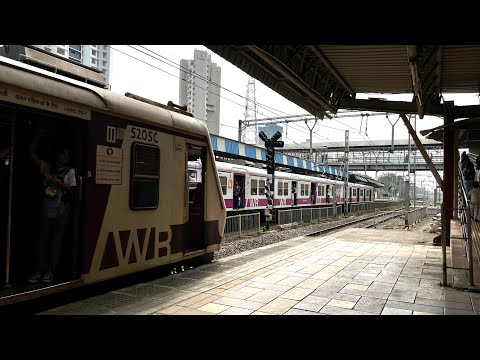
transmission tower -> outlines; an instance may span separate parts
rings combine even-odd
[[[256,105],[255,84],[255,79],[249,75],[248,82],[246,92],[246,99],[244,117],[244,123],[246,126],[242,134],[242,142],[252,144],[256,144],[258,136],[257,131],[257,125],[255,124],[250,125],[249,122],[256,119],[257,111]]]

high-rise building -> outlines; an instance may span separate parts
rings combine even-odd
[[[193,114],[194,117],[205,122],[210,133],[216,135],[220,135],[220,96],[221,68],[211,61],[211,55],[205,51],[199,50],[194,50],[194,60],[189,60],[181,59],[180,67],[179,105],[187,105],[187,111]]]
[[[109,84],[110,68],[110,47],[107,45],[30,45],[32,46],[68,59],[99,70],[103,72],[106,84]]]

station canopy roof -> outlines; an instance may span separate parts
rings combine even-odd
[[[445,111],[440,99],[443,93],[478,93],[480,89],[480,45],[275,45],[267,45],[205,45],[211,50],[311,114],[320,118],[331,117],[340,109],[348,109],[413,113],[418,113],[421,120],[425,115],[442,115]],[[356,95],[361,93],[396,94],[413,93],[412,102],[387,101],[381,98],[357,99]],[[480,110],[478,106],[473,109],[468,109],[466,117],[480,116]]]

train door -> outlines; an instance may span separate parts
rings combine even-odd
[[[0,260],[0,289],[8,282],[9,273],[7,274],[9,270],[10,234],[10,224],[11,208],[10,204],[11,184],[10,178],[11,176],[11,157],[13,122],[13,113],[6,110],[0,110]]]
[[[203,146],[188,144],[188,162],[192,161],[200,164],[200,170],[197,174],[195,182],[190,182],[189,188],[188,229],[190,235],[185,237],[184,249],[184,253],[191,252],[205,248],[204,229],[205,196],[206,168],[206,150]]]
[[[297,205],[297,195],[298,191],[297,187],[297,183],[296,181],[292,181],[292,205]]]
[[[325,193],[326,197],[326,203],[329,204],[330,202],[331,188],[331,184],[327,184],[326,187]]]
[[[246,178],[244,174],[234,174],[234,209],[238,209],[243,208],[245,207],[246,199],[246,190],[245,192],[246,184]],[[239,192],[235,192],[237,184],[239,186],[238,191]],[[235,200],[237,201],[235,204]]]
[[[55,285],[78,278],[77,266],[79,262],[79,240],[82,236],[82,228],[79,224],[82,214],[80,206],[81,198],[81,185],[84,162],[86,131],[86,123],[81,120],[65,117],[60,118],[29,110],[0,108],[0,147],[10,142],[10,152],[6,158],[2,156],[0,191],[0,227],[1,284],[11,289],[12,293]],[[66,150],[67,155],[62,151],[62,155],[67,162],[69,180],[72,186],[71,191],[61,193],[62,215],[53,219],[45,201],[46,191],[45,178],[41,175],[39,165],[33,160],[32,153],[36,154],[42,160],[52,164],[59,158],[54,156],[60,148]],[[37,272],[43,274],[33,279],[31,275]],[[47,275],[51,271],[54,277]]]
[[[316,204],[317,193],[316,188],[316,183],[313,183],[312,181],[311,186],[310,196],[311,198],[311,204]]]

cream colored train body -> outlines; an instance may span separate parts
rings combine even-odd
[[[135,96],[125,96],[106,89],[75,80],[16,61],[0,57],[0,147],[11,149],[1,167],[2,174],[0,206],[1,225],[0,242],[0,286],[10,290],[0,292],[0,304],[12,302],[13,297],[22,300],[62,289],[101,281],[164,265],[177,263],[190,259],[212,259],[214,251],[219,250],[223,235],[226,211],[208,131],[204,123],[194,118],[190,114],[172,107],[138,100]],[[29,154],[29,146],[38,133],[42,134],[40,146],[46,158],[54,143],[66,143],[71,153],[71,165],[76,171],[77,181],[54,283],[29,286],[25,280],[34,261],[35,240],[38,235],[37,220],[41,202],[39,174]],[[203,181],[190,186],[188,175],[188,161],[200,161]]]

